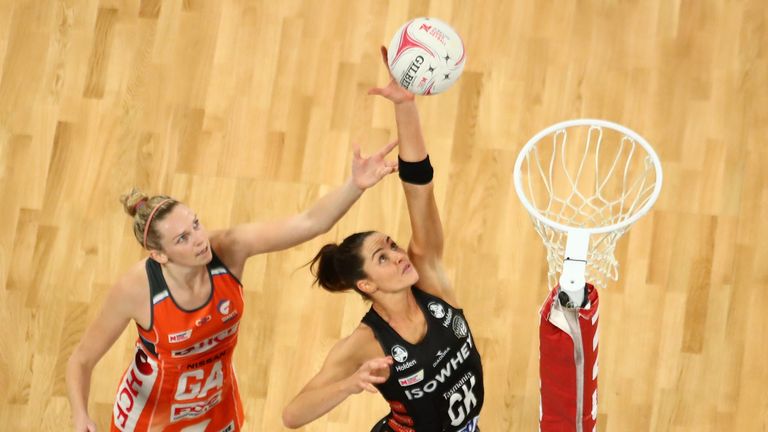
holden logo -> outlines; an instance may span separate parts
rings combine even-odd
[[[436,318],[440,319],[444,317],[445,315],[445,310],[442,304],[435,302],[431,302],[428,304],[428,308],[431,314]]]
[[[466,337],[468,333],[467,325],[463,318],[459,315],[456,315],[453,321],[452,328],[457,338],[461,338]]]
[[[392,347],[391,352],[392,357],[398,362],[401,363],[407,360],[408,356],[408,352],[403,347],[399,345],[396,345]]]

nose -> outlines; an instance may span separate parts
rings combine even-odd
[[[395,255],[395,261],[398,265],[399,264],[404,261],[406,257],[406,253],[403,251],[396,251],[394,257]]]
[[[205,237],[203,233],[198,231],[194,235],[193,239],[193,243],[196,247],[199,246],[203,245],[205,241]]]

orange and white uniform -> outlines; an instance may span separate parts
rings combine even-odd
[[[239,323],[243,313],[243,293],[241,284],[213,253],[213,260],[207,265],[212,287],[210,298],[200,307],[193,310],[186,310],[177,305],[163,277],[160,264],[148,258],[146,265],[152,303],[152,315],[149,330],[137,325],[139,336],[137,340],[134,359],[122,377],[113,409],[111,431],[138,431],[229,432],[240,431],[243,421],[243,410],[232,361],[233,351],[237,342]]]

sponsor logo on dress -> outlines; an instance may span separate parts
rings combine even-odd
[[[189,340],[192,334],[192,329],[189,329],[182,332],[170,334],[168,335],[168,339],[169,343],[177,343]]]
[[[217,361],[223,358],[227,355],[228,351],[225,349],[215,354],[211,357],[206,358],[202,360],[186,364],[186,368],[188,370],[197,369],[212,364]]]
[[[211,320],[211,315],[206,315],[206,316],[199,318],[201,319],[196,320],[195,325],[198,327],[200,327],[205,324]]]
[[[405,362],[408,358],[408,354],[407,350],[403,347],[399,345],[396,345],[391,348],[391,354],[394,359],[399,363],[401,363]]]
[[[457,338],[463,338],[467,336],[468,332],[468,328],[466,323],[464,319],[460,315],[456,315],[453,320],[452,328]]]
[[[155,360],[146,354],[141,348],[137,346],[134,361],[126,372],[118,389],[116,399],[113,408],[113,417],[116,428],[121,431],[133,431],[142,412],[147,402],[147,398],[158,376],[158,365]]]
[[[401,386],[404,387],[410,386],[422,381],[424,378],[424,370],[422,369],[417,372],[413,374],[403,378],[399,378],[398,381]]]
[[[447,314],[445,318],[442,322],[442,325],[447,328],[451,323],[451,321],[453,317],[453,309],[450,309],[449,307]]]
[[[194,345],[181,349],[172,351],[172,357],[183,357],[201,353],[208,351],[237,333],[239,322],[219,333]]]
[[[445,351],[439,349],[436,355],[436,359],[433,363],[433,367],[440,363],[440,362],[447,354],[450,350],[450,347],[446,347]]]
[[[224,383],[226,379],[222,360],[218,360],[208,369],[204,367],[186,371],[180,375],[176,387],[176,391],[171,408],[171,422],[199,417],[203,415],[221,402]]]
[[[428,309],[433,316],[438,319],[440,319],[444,317],[446,312],[445,313],[445,309],[442,304],[441,304],[437,302],[430,302],[428,305]]]
[[[420,399],[429,393],[435,392],[439,386],[447,385],[458,382],[463,385],[462,380],[470,379],[466,377],[457,380],[456,372],[460,369],[462,364],[470,357],[474,344],[470,335],[458,350],[442,366],[442,367],[434,372],[434,376],[423,384],[411,389],[405,390],[406,397],[410,400]],[[447,399],[451,397],[450,391],[442,395]],[[456,387],[455,383],[452,387]]]
[[[415,359],[412,360],[402,364],[395,365],[395,367],[396,371],[401,372],[412,367],[416,365],[416,363],[417,363]]]
[[[171,422],[175,422],[181,420],[195,418],[203,415],[219,404],[222,400],[222,392],[218,391],[206,400],[192,403],[173,404],[171,407]]]
[[[448,413],[451,420],[451,426],[458,426],[465,425],[462,431],[474,431],[476,425],[471,427],[469,424],[465,424],[467,418],[478,403],[474,391],[474,387],[476,383],[476,379],[473,374],[467,373],[459,382],[452,387],[448,397],[444,394],[449,403]]]

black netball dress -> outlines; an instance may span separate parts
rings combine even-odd
[[[408,343],[371,308],[361,321],[372,329],[386,355],[391,355],[394,360],[388,381],[376,386],[390,405],[391,412],[375,426],[373,430],[401,432],[474,432],[478,430],[478,417],[483,404],[484,391],[481,359],[470,330],[461,309],[455,309],[439,298],[413,287],[413,293],[427,321],[427,332],[423,340],[415,344]]]

